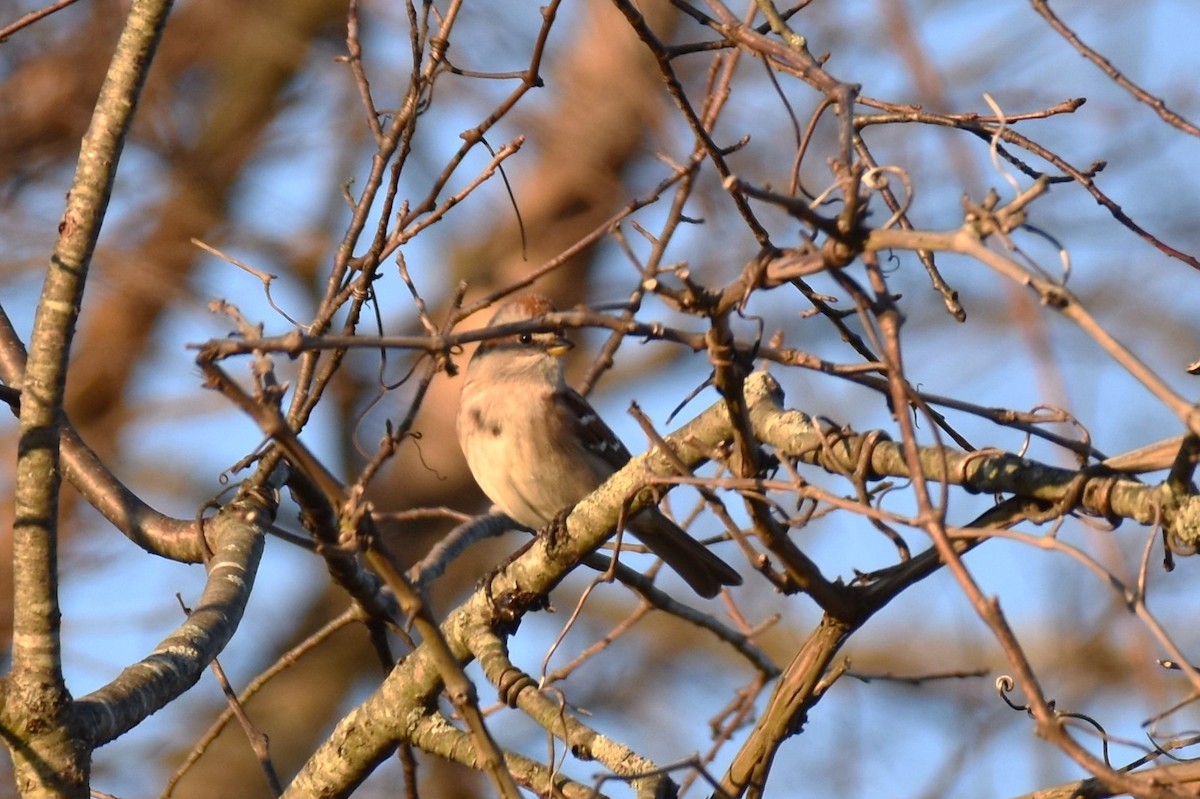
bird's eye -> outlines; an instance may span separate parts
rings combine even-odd
[[[527,332],[519,334],[519,339],[520,343],[528,345],[532,343],[534,338],[533,334]]]

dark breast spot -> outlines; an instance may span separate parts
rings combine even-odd
[[[498,437],[502,434],[502,430],[498,422],[486,420],[480,409],[476,408],[471,411],[471,416],[477,428],[485,431],[494,437]]]

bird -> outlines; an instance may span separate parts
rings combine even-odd
[[[567,384],[561,356],[575,345],[560,332],[524,332],[482,340],[467,365],[457,420],[457,435],[471,473],[487,497],[512,520],[532,530],[540,530],[583,499],[630,460],[630,452],[586,399]],[[656,506],[649,506],[626,520],[626,528],[684,579],[698,595],[711,599],[724,587],[742,584],[739,573],[667,518]],[[533,320],[555,311],[553,303],[541,294],[525,294],[500,305],[489,323],[489,328]]]

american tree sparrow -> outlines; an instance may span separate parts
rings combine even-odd
[[[585,497],[630,460],[631,454],[585,399],[566,384],[561,356],[574,345],[556,333],[521,333],[482,342],[467,366],[457,423],[459,441],[471,471],[483,491],[500,509],[518,523],[536,531]],[[724,585],[738,585],[743,581],[736,571],[664,516],[656,507],[648,507],[627,520],[627,528],[683,578],[701,597],[714,597]],[[492,327],[532,320],[556,309],[545,296],[530,294],[501,305],[490,322]]]

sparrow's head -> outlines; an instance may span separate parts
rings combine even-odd
[[[575,345],[560,332],[521,332],[481,342],[479,352],[491,349],[526,350],[537,350],[553,356],[561,356]],[[557,310],[546,296],[538,294],[527,294],[516,298],[500,306],[490,321],[488,327],[493,328],[535,320]]]
[[[513,333],[481,341],[467,367],[468,384],[494,386],[529,385],[528,381],[533,380],[536,384],[560,387],[564,382],[562,355],[573,347],[573,343],[558,332],[526,332]],[[488,325],[489,329],[536,320],[556,310],[550,300],[539,294],[529,294],[514,299],[499,307]]]

